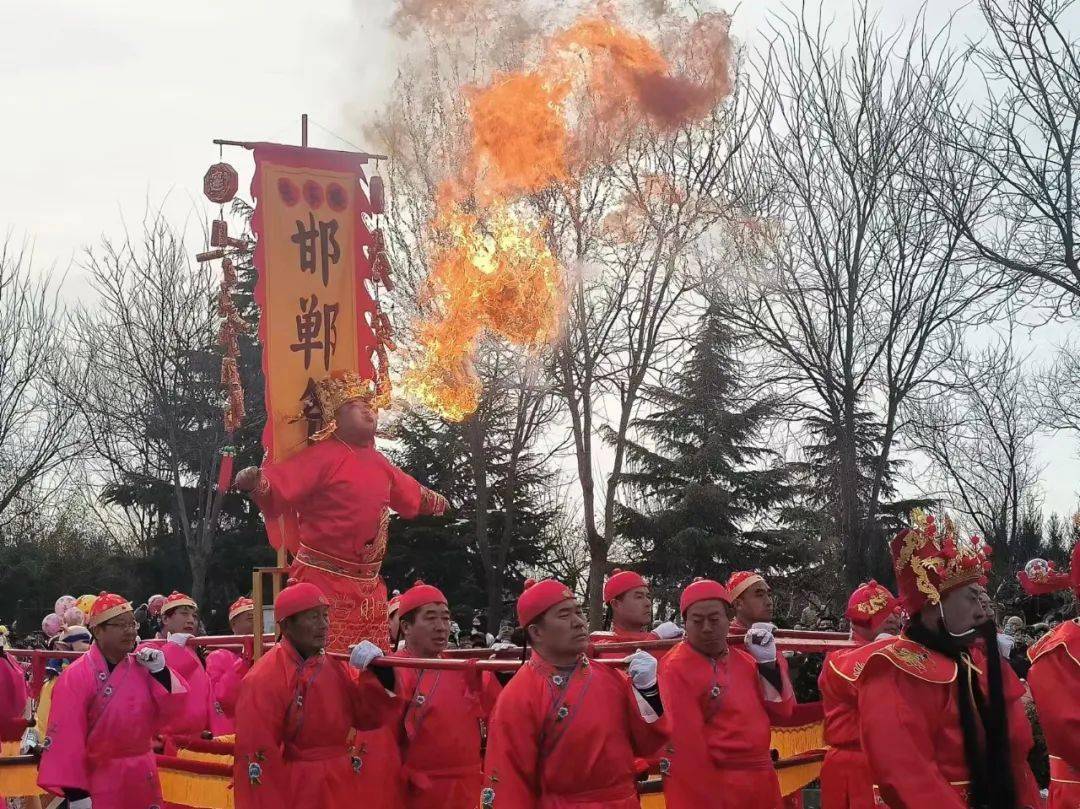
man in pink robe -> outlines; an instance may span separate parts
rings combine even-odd
[[[71,809],[152,809],[163,804],[152,745],[153,737],[160,729],[169,711],[181,706],[186,692],[182,678],[167,668],[162,651],[145,648],[132,655],[137,640],[137,627],[130,602],[114,594],[101,593],[87,621],[96,642],[85,655],[65,669],[56,683],[37,783],[43,790],[66,798]]]
[[[187,693],[183,700],[183,708],[174,714],[162,731],[163,736],[201,736],[204,732],[212,732],[211,719],[214,712],[212,684],[203,663],[194,646],[189,645],[198,628],[198,606],[190,596],[175,591],[164,600],[161,609],[162,623],[161,638],[145,642],[139,648],[159,649],[163,654],[168,668],[182,677]]]
[[[213,709],[211,716],[211,729],[215,737],[235,734],[235,710],[242,680],[252,665],[252,660],[244,654],[223,648],[214,650],[207,656],[206,671],[212,685]],[[233,636],[251,636],[253,632],[254,604],[251,598],[241,597],[230,606],[228,616]]]

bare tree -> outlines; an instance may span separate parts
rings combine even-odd
[[[858,586],[880,556],[877,511],[888,484],[894,443],[902,427],[903,401],[929,381],[953,352],[983,290],[975,282],[975,268],[958,260],[959,232],[930,202],[913,172],[933,172],[939,158],[924,122],[954,87],[955,64],[940,42],[927,36],[920,20],[903,33],[882,37],[864,2],[858,4],[852,31],[837,39],[829,26],[810,18],[805,7],[777,19],[774,38],[760,65],[759,89],[771,116],[763,121],[759,177],[766,203],[760,214],[774,233],[773,242],[755,256],[747,277],[735,278],[729,289],[741,326],[756,338],[764,369],[802,419],[818,424],[835,446],[835,519],[848,586]]]
[[[1011,339],[976,352],[966,349],[957,352],[942,373],[948,389],[910,402],[908,436],[911,447],[924,453],[930,461],[929,487],[921,481],[928,494],[941,494],[950,505],[966,516],[995,547],[1007,550],[1016,547],[1025,509],[1036,490],[1041,470],[1035,457],[1034,438],[1041,426],[1028,392],[1029,383],[1022,370],[1024,359],[1015,355]]]
[[[56,492],[51,475],[80,452],[82,439],[74,409],[57,388],[58,380],[78,376],[78,369],[66,350],[63,310],[56,293],[57,289],[52,275],[35,271],[27,245],[17,246],[10,237],[0,247],[0,521],[5,524],[14,512],[42,506],[43,499]],[[24,497],[32,490],[34,503]]]
[[[1063,19],[1076,0],[978,0],[989,32],[985,42],[972,48],[971,64],[979,68],[985,93],[976,104],[968,105],[949,97],[938,115],[929,117],[942,151],[951,155],[955,172],[974,179],[956,184],[952,173],[931,174],[928,186],[943,212],[962,233],[967,247],[997,268],[1001,282],[1028,293],[1031,302],[1052,314],[1075,314],[1080,303],[1080,243],[1077,226],[1080,167],[1080,42],[1063,28]]]
[[[149,215],[140,234],[117,243],[105,239],[99,251],[88,250],[85,265],[99,300],[74,316],[79,356],[92,371],[69,395],[81,408],[93,455],[91,477],[103,483],[103,502],[125,512],[128,526],[150,534],[137,538],[142,545],[173,532],[182,542],[192,573],[192,596],[203,599],[216,528],[211,518],[218,453],[223,436],[214,350],[215,317],[212,276],[209,265],[192,265],[182,237],[158,213]]]

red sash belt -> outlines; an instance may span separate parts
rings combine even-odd
[[[1063,759],[1055,756],[1050,756],[1050,777],[1052,781],[1063,783],[1073,783],[1080,784],[1080,771],[1073,767]]]
[[[579,802],[583,803],[596,802],[611,802],[637,798],[637,790],[633,783],[629,782],[625,784],[619,784],[587,791],[568,793],[556,793],[544,792],[544,798],[549,797],[572,803]]]
[[[298,552],[295,557],[295,562],[310,567],[335,575],[362,580],[370,580],[378,577],[381,567],[381,561],[370,563],[362,563],[351,560],[347,560],[324,552],[315,550],[305,545],[301,544]]]
[[[308,748],[301,748],[286,744],[284,751],[284,758],[288,761],[303,761],[307,762],[329,760],[336,758],[346,758],[347,751],[344,745],[329,746]]]

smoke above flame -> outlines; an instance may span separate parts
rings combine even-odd
[[[461,133],[467,155],[457,174],[442,183],[429,230],[431,266],[421,300],[427,318],[417,325],[418,353],[403,379],[405,389],[427,407],[454,421],[474,413],[483,390],[472,363],[481,340],[488,334],[533,350],[557,340],[565,307],[566,285],[564,269],[530,198],[554,186],[573,187],[579,177],[614,155],[617,146],[645,127],[662,134],[710,114],[731,91],[731,45],[726,14],[706,14],[680,32],[670,57],[643,35],[624,26],[611,10],[584,15],[545,39],[536,65],[497,75],[485,86],[461,88],[468,105],[468,131]],[[432,1],[411,6],[433,13],[452,4]],[[672,69],[672,57],[688,71],[683,75]],[[668,188],[658,177],[656,189]]]

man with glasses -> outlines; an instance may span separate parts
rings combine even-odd
[[[145,809],[163,804],[152,743],[168,712],[181,707],[187,690],[181,677],[167,669],[164,655],[159,649],[143,648],[136,653],[137,625],[130,602],[118,595],[103,592],[95,602],[87,621],[95,642],[88,652],[62,672],[57,682],[39,770],[39,787],[66,799],[71,809]]]

